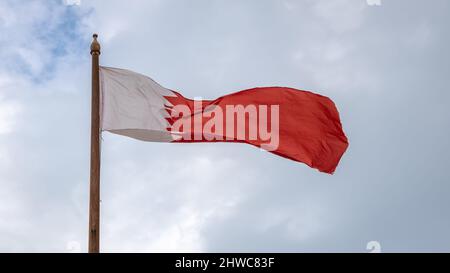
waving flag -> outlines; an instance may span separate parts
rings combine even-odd
[[[226,95],[214,100],[195,100],[187,99],[177,92],[163,87],[148,77],[131,71],[116,68],[100,67],[101,102],[100,106],[101,130],[107,131],[145,141],[186,143],[191,142],[238,142],[251,144],[283,157],[304,163],[323,172],[333,173],[348,145],[347,139],[343,131],[338,112],[334,104],[329,98],[307,91],[284,87],[262,87],[249,89]]]

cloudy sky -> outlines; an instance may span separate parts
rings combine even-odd
[[[107,252],[123,251],[158,252],[186,251],[367,252],[367,242],[378,241],[383,252],[450,251],[450,141],[450,103],[449,0],[381,0],[381,5],[368,5],[366,0],[202,1],[65,1],[20,1],[0,0],[0,252],[39,252],[87,251],[90,114],[90,62],[89,47],[93,31],[98,33],[102,47],[101,64],[130,69],[150,76],[167,88],[177,90],[187,97],[213,98],[246,88],[279,85],[314,91],[332,98],[337,105],[350,146],[334,175],[323,174],[306,166],[242,144],[193,144],[179,145],[143,142],[104,132],[102,146],[102,195],[101,250]]]

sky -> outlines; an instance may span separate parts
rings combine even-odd
[[[100,65],[129,69],[149,76],[167,88],[179,91],[186,97],[210,99],[244,89],[260,86],[284,86],[313,91],[329,97],[336,103],[350,145],[334,175],[323,174],[303,164],[288,160],[244,144],[214,143],[185,144],[149,143],[105,132],[102,136],[101,205],[101,252],[369,252],[372,245],[383,252],[450,252],[450,141],[450,54],[448,47],[450,40],[450,2],[446,0],[281,0],[107,1],[82,0],[26,1],[0,0],[0,189],[0,252],[83,252],[87,251],[90,135],[90,45],[93,32],[98,33],[102,49]]]

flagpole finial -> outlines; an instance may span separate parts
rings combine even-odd
[[[99,42],[97,41],[98,35],[99,34],[94,33],[93,36],[93,40],[90,47],[91,51],[91,55],[97,54],[95,55],[100,55],[100,47],[101,49]]]

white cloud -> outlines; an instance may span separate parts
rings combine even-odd
[[[16,100],[12,99],[8,99],[6,96],[14,89],[16,90],[21,88],[20,83],[18,85],[10,75],[0,73],[0,90],[2,90],[2,93],[0,93],[0,136],[3,134],[7,134],[13,131],[14,125],[16,121],[17,117],[20,113],[21,109],[20,103]]]
[[[324,27],[328,28],[334,32],[339,33],[343,33],[354,30],[361,27],[362,23],[364,19],[364,12],[367,5],[362,1],[346,0],[324,1],[314,1],[314,5],[312,9],[314,11],[315,15],[319,17]]]
[[[15,103],[7,103],[3,101],[0,100],[0,135],[10,133],[13,129],[14,124],[15,120],[17,114],[18,115],[20,111],[20,107],[19,104]]]

